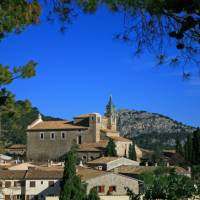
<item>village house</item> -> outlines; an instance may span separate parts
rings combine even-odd
[[[30,168],[27,170],[0,170],[0,191],[2,200],[29,200],[34,199],[43,200],[53,196],[57,200],[60,192],[60,181],[62,180],[63,172],[63,168],[40,167],[38,168]],[[109,195],[117,199],[121,196],[122,197],[127,196],[125,187],[129,187],[135,194],[139,194],[139,181],[136,179],[121,175],[120,174],[107,172],[84,167],[77,167],[77,173],[80,177],[83,182],[87,183],[87,192],[89,193],[90,189],[97,188],[98,195],[103,198]]]
[[[92,168],[95,168],[99,170],[103,170],[107,171],[114,170],[119,167],[122,166],[139,166],[140,163],[136,161],[131,160],[123,157],[103,157],[87,162],[87,165]]]
[[[109,139],[111,139],[115,142],[116,146],[117,156],[128,156],[129,146],[132,142],[129,140],[120,136],[119,132],[117,130],[116,113],[112,102],[112,98],[110,98],[105,116],[101,116],[101,114],[97,113],[91,113],[77,116],[71,121],[43,121],[43,120],[40,114],[37,119],[32,124],[28,126],[27,131],[27,160],[38,160],[42,161],[53,160],[59,160],[68,151],[69,151],[73,144],[78,144],[80,148],[78,149],[79,154],[79,158],[83,160],[88,161],[101,156],[105,153],[105,148],[107,144]]]

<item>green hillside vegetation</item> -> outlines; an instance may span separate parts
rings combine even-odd
[[[26,142],[26,132],[27,126],[31,124],[33,121],[37,119],[39,112],[38,108],[32,106],[30,102],[31,101],[25,100],[23,101],[17,101],[11,104],[8,104],[2,108],[1,117],[1,130],[2,128],[1,135],[1,141],[4,147],[5,146],[12,144],[25,144]],[[43,116],[44,121],[45,120],[63,120],[59,118],[55,118],[47,116]]]

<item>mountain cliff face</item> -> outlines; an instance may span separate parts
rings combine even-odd
[[[176,138],[183,142],[186,138],[188,134],[192,133],[195,129],[194,127],[188,126],[174,120],[168,117],[155,113],[151,113],[143,111],[129,110],[118,110],[117,115],[118,131],[124,136],[131,138],[135,138],[137,143],[141,146],[147,148],[151,148],[157,144],[167,147],[175,145]]]

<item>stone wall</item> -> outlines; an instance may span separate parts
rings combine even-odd
[[[120,156],[125,156],[125,154],[127,158],[128,156],[129,149],[129,145],[133,144],[132,143],[131,140],[129,143],[128,141],[126,142],[118,141],[114,142],[116,143],[116,147],[117,155]]]
[[[88,188],[87,186],[88,193],[93,187],[100,186],[104,186],[105,188],[104,193],[99,193],[99,195],[107,195],[110,186],[116,186],[116,192],[113,192],[113,195],[126,195],[126,192],[125,187],[129,186],[130,189],[136,194],[140,193],[139,192],[139,184],[137,180],[136,179],[132,179],[121,175],[112,173],[113,174],[109,174],[103,175],[100,177],[94,178],[87,181],[86,181],[88,184]]]
[[[77,143],[77,137],[81,135],[81,138],[82,142],[86,142],[87,140],[88,131],[80,130],[72,130],[68,131],[37,131],[28,132],[27,135],[27,159],[30,160],[36,160],[40,161],[55,160],[59,158],[64,155],[67,151],[69,151],[72,146],[76,141]],[[50,138],[50,134],[53,132],[55,133],[55,139],[53,140]],[[61,136],[61,132],[65,132],[65,137],[64,140]],[[40,133],[44,133],[44,139],[40,139]]]

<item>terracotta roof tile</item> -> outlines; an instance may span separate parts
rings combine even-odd
[[[63,168],[61,169],[54,169],[47,167],[46,168],[30,169],[27,172],[25,178],[30,180],[51,179],[62,179],[63,175]],[[82,181],[86,181],[86,180],[100,176],[109,173],[107,172],[92,169],[90,168],[82,167],[78,166],[77,169],[77,175],[79,175]]]
[[[104,132],[105,133],[109,132],[110,133],[116,133],[118,132],[110,129],[101,129],[100,131]]]
[[[78,167],[78,169],[77,167],[78,171],[77,173],[80,177],[82,181],[86,181],[92,178],[97,178],[95,177],[101,176],[107,174],[109,174],[109,172],[101,171],[102,170],[97,170],[89,168],[83,167]]]
[[[151,166],[127,166],[123,165],[123,166],[118,167],[118,171],[119,173],[128,174],[134,174],[138,175],[143,173],[146,172],[154,171],[154,170],[159,167]],[[183,168],[176,166],[170,166],[170,168],[175,168],[176,172],[182,174],[188,174],[188,171]]]
[[[14,171],[8,170],[0,170],[0,179],[6,180],[4,179],[11,180],[17,180],[24,179],[25,175],[26,175],[26,171],[25,170],[21,171],[16,170],[18,171],[12,170]]]
[[[101,140],[100,142],[96,143],[86,143],[79,145],[79,147],[78,151],[100,151],[104,150],[108,143],[108,141],[106,140]]]
[[[33,169],[29,169],[26,174],[26,179],[33,179],[31,180],[35,179],[37,180],[38,179],[62,179],[63,175],[63,169],[57,170],[59,169],[48,169],[48,166],[45,170],[45,168],[42,169],[42,168],[35,169],[37,168]]]
[[[88,162],[87,164],[106,164],[112,161],[119,159],[119,157],[101,157],[99,158]]]
[[[115,141],[127,142],[131,142],[132,141],[123,137],[117,136],[107,136],[110,138],[114,140]]]
[[[87,129],[87,127],[83,126],[74,125],[73,122],[69,121],[43,121],[30,128],[27,130],[58,130],[75,129]]]

